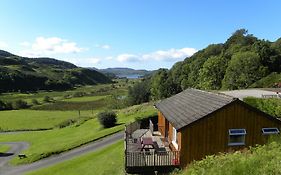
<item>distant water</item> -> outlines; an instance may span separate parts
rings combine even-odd
[[[131,74],[127,75],[116,75],[120,78],[122,78],[135,79],[139,78],[143,75],[138,74]]]

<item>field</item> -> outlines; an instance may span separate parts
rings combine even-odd
[[[70,119],[72,119],[76,120],[80,118],[90,118],[94,116],[91,111],[82,111],[79,117],[78,111],[47,111],[27,110],[12,110],[8,111],[1,111],[0,114],[0,129],[3,131],[27,130],[37,130],[52,129],[59,126],[62,123]]]
[[[124,129],[124,124],[133,121],[137,118],[152,116],[156,115],[156,111],[151,104],[144,104],[122,109],[117,111],[118,119],[118,125],[114,127],[106,129],[103,129],[96,118],[87,121],[81,124],[77,123],[61,129],[55,129],[46,131],[26,132],[14,134],[1,135],[0,142],[11,141],[27,141],[32,145],[23,153],[27,155],[27,158],[23,159],[16,158],[12,160],[12,164],[17,164],[30,163],[49,156],[55,154],[69,150],[100,138],[114,133],[120,131]]]
[[[30,109],[20,110],[16,110],[0,111],[0,131],[36,130],[51,129],[65,125],[69,122],[85,120],[92,118],[101,110],[113,109],[126,107],[125,100],[117,98],[119,97],[126,97],[128,85],[132,84],[133,80],[126,84],[124,80],[118,80],[118,82],[114,84],[110,84],[91,86],[78,87],[78,88],[68,91],[61,92],[53,91],[50,92],[42,91],[35,93],[21,94],[23,93],[5,93],[0,95],[1,101],[10,102],[21,99],[27,102],[32,106]],[[44,102],[43,98],[48,95],[52,101],[50,102]],[[31,103],[34,98],[41,104],[35,105]],[[117,103],[120,106],[116,106]]]
[[[106,175],[119,175],[124,174],[123,151],[123,141],[119,141],[119,142],[112,145],[108,147],[95,152],[80,156],[71,160],[60,163],[53,166],[42,169],[32,172],[28,173],[28,175],[72,175],[83,174],[87,175],[91,174]],[[110,158],[108,157],[110,154]]]

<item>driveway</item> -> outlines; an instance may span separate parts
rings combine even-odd
[[[8,161],[11,159],[23,150],[28,148],[28,144],[24,142],[10,142],[0,143],[1,144],[8,144],[12,147],[11,148],[7,154],[6,152],[6,156],[0,157],[0,174],[3,175],[16,175],[21,174],[41,168],[47,167],[55,164],[61,162],[74,158],[74,157],[82,155],[108,146],[118,141],[119,140],[123,139],[125,133],[121,132],[117,133],[112,135],[80,147],[74,149],[67,152],[52,156],[48,158],[43,159],[30,164],[17,166],[13,167],[8,165]]]
[[[258,89],[244,89],[246,90],[241,90],[225,91],[221,91],[221,93],[225,93],[224,94],[238,98],[241,100],[244,100],[242,99],[249,96],[258,98],[262,98],[262,95],[276,95],[276,92],[264,90]]]

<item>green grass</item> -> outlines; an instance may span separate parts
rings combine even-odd
[[[14,110],[10,111],[0,111],[0,127],[2,131],[26,130],[31,130],[50,129],[69,119],[75,119],[79,117],[78,112],[79,111],[45,111],[25,110]],[[90,118],[88,117],[93,117],[91,111],[84,111],[80,112],[81,117],[85,117]]]
[[[235,174],[244,175],[263,175],[267,174],[274,175],[281,174],[281,138],[279,138],[274,141],[263,146],[258,146],[247,151],[224,154],[214,156],[208,156],[203,160],[194,162],[192,165],[182,172],[177,175],[231,175]]]
[[[261,98],[247,97],[242,100],[244,101],[248,104],[268,114],[278,118],[281,118],[281,99],[277,98],[269,98],[265,99]]]
[[[83,155],[79,157],[60,163],[50,167],[38,170],[33,172],[27,173],[29,175],[75,175],[79,174],[88,175],[119,175],[124,174],[123,145],[123,141],[119,141],[119,142],[109,146],[101,150]]]
[[[100,100],[105,98],[109,96],[104,95],[106,96],[89,96],[79,97],[67,99],[66,99],[62,101],[71,102],[88,102]]]
[[[0,153],[4,153],[8,151],[10,148],[10,146],[8,145],[3,144],[1,145],[0,146]]]
[[[24,159],[14,158],[12,161],[13,164],[17,164],[30,163],[57,153],[64,152],[92,141],[111,134],[119,131],[124,130],[124,124],[134,121],[136,117],[140,118],[148,116],[156,115],[156,111],[151,104],[144,104],[131,107],[117,111],[118,121],[118,125],[114,127],[106,129],[101,128],[100,124],[96,118],[87,121],[80,126],[74,125],[61,129],[57,129],[46,131],[42,131],[30,132],[14,134],[1,135],[0,142],[11,141],[26,141],[30,143],[30,147],[23,152],[28,156]]]

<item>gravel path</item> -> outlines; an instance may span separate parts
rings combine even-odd
[[[238,98],[242,100],[244,98],[249,96],[253,97],[262,98],[262,95],[276,95],[276,92],[264,90],[256,89],[244,89],[246,90],[241,90],[225,91],[220,92],[225,94]]]
[[[119,140],[123,139],[124,135],[123,131],[104,138],[88,144],[78,148],[76,148],[67,152],[52,156],[27,165],[16,166],[14,167],[8,165],[8,161],[19,154],[21,151],[28,148],[28,144],[24,142],[5,142],[0,143],[1,144],[8,144],[12,147],[11,148],[8,153],[12,154],[2,157],[0,155],[0,174],[3,175],[17,175],[21,174],[41,168],[50,166],[60,162],[62,162],[87,153],[103,148],[112,144],[118,141]]]

